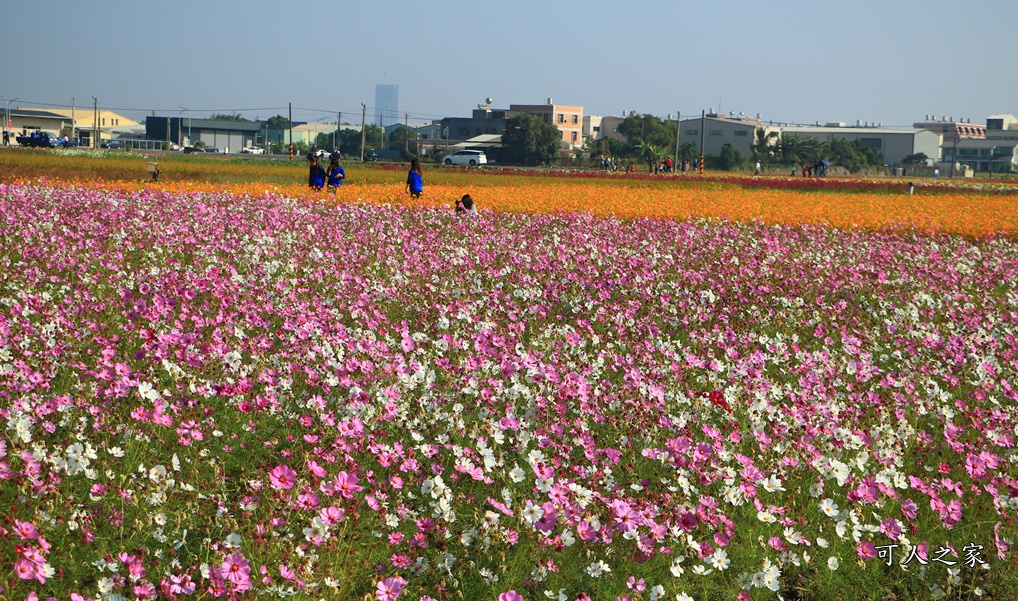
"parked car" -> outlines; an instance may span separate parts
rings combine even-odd
[[[221,151],[216,147],[206,147],[204,150],[205,153],[218,153]]]
[[[101,147],[107,149],[117,149],[121,148],[121,144],[119,140],[112,139],[110,140],[106,140],[101,143]]]
[[[242,148],[241,153],[248,154],[264,154],[265,150],[261,148],[255,147]]]
[[[443,157],[442,162],[446,165],[464,165],[475,166],[487,163],[487,157],[483,151],[473,150],[461,150]]]

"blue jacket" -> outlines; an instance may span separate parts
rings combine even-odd
[[[331,187],[339,187],[343,182],[343,178],[345,178],[345,170],[340,166],[338,165],[334,168],[330,168],[328,175],[328,185]]]
[[[320,189],[324,188],[326,177],[326,172],[319,164],[314,166],[309,166],[309,176],[308,183],[309,187]]]
[[[423,180],[422,175],[411,169],[408,171],[407,182],[410,188],[411,193],[420,193],[423,189]]]

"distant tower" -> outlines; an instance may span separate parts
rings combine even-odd
[[[375,104],[377,112],[377,125],[384,127],[400,121],[398,106],[398,85],[392,84],[377,84],[375,90]]]

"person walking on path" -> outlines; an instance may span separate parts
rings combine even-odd
[[[418,158],[414,158],[411,162],[410,168],[408,172],[406,184],[406,190],[412,198],[416,199],[420,197],[423,190],[423,176],[421,166]]]
[[[345,171],[339,164],[339,153],[333,153],[330,157],[330,165],[327,171],[327,183],[331,189],[338,189],[342,184],[345,177]]]

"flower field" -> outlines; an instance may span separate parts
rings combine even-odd
[[[198,598],[603,600],[1018,598],[1018,389],[1018,220],[1012,195],[956,191],[913,197],[870,191],[746,189],[720,181],[668,187],[654,182],[434,178],[413,206],[390,181],[343,186],[337,198],[282,185],[0,183],[0,599]],[[453,216],[450,201],[468,190],[479,200],[479,217]]]

